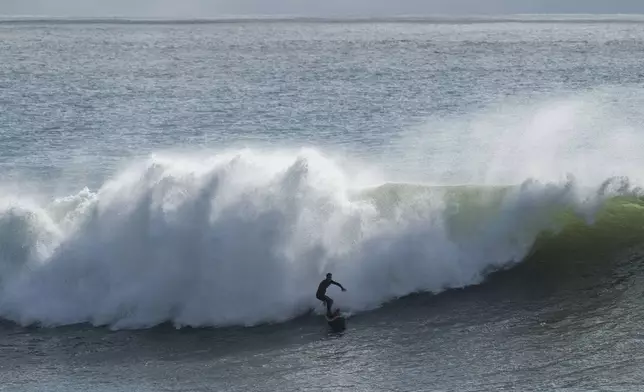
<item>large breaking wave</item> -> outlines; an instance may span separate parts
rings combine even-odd
[[[0,317],[23,324],[60,325],[85,322],[117,328],[143,328],[170,321],[178,326],[245,325],[286,320],[314,308],[321,313],[321,304],[313,297],[317,284],[328,271],[349,290],[344,294],[331,289],[330,295],[346,310],[359,311],[370,309],[395,298],[419,291],[436,292],[480,283],[490,271],[516,264],[532,252],[539,238],[573,223],[593,224],[597,214],[611,204],[613,219],[633,219],[644,216],[638,189],[633,189],[626,179],[609,179],[597,188],[580,187],[572,178],[555,184],[528,180],[518,186],[490,187],[445,187],[389,183],[371,186],[358,186],[355,178],[333,160],[312,149],[282,154],[242,150],[216,154],[206,159],[168,157],[151,159],[126,169],[95,192],[89,190],[45,204],[5,196],[0,206]]]

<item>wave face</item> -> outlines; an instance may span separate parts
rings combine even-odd
[[[575,225],[589,225],[610,205],[621,214],[610,213],[611,219],[643,219],[639,190],[631,187],[626,179],[610,179],[596,189],[581,188],[573,179],[559,183],[525,182],[518,186],[490,187],[439,187],[387,183],[376,186],[358,186],[357,177],[315,150],[275,154],[242,149],[205,158],[155,157],[126,169],[95,192],[85,189],[77,194],[45,204],[4,197],[0,206],[0,317],[20,323],[49,326],[84,323],[115,328],[145,328],[169,321],[177,326],[249,325],[286,320],[310,310],[323,311],[313,293],[326,272],[334,272],[334,278],[349,289],[345,294],[330,288],[329,293],[343,309],[355,312],[371,309],[389,300],[415,292],[438,292],[480,283],[490,271],[513,265],[533,253],[542,236]],[[623,226],[613,221],[607,228]]]

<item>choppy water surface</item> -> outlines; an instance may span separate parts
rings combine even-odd
[[[0,389],[140,391],[179,390],[256,391],[270,390],[621,391],[639,390],[641,384],[642,260],[643,199],[641,190],[644,54],[642,24],[636,20],[397,22],[270,22],[148,23],[144,22],[0,21],[0,339]],[[327,270],[349,290],[345,294],[330,288],[329,294],[350,314],[348,332],[335,336],[326,330],[314,289]]]

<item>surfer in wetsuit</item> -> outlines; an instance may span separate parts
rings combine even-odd
[[[326,295],[326,291],[328,287],[332,284],[336,285],[341,288],[343,292],[347,290],[342,286],[342,285],[332,280],[332,276],[331,272],[326,274],[326,279],[321,282],[318,287],[316,294],[316,298],[326,304],[327,308],[327,314],[329,317],[332,315],[331,308],[333,301],[331,298]]]

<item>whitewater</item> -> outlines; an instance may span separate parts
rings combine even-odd
[[[365,177],[353,178],[330,158],[313,149],[268,153],[250,149],[209,154],[201,157],[154,156],[129,167],[94,192],[86,188],[75,194],[45,203],[4,197],[0,217],[2,240],[0,315],[23,325],[35,324],[47,326],[83,323],[114,328],[148,328],[168,321],[178,327],[245,325],[284,321],[312,310],[321,313],[321,306],[311,293],[322,276],[330,270],[350,291],[333,295],[344,311],[357,312],[372,309],[386,302],[416,292],[437,293],[480,283],[488,272],[523,261],[541,232],[561,230],[560,215],[570,211],[590,224],[605,201],[616,196],[639,196],[625,179],[609,179],[598,188],[580,188],[572,178],[556,184],[529,180],[513,187],[479,187],[475,192],[455,186],[442,187],[391,183],[357,186]]]

